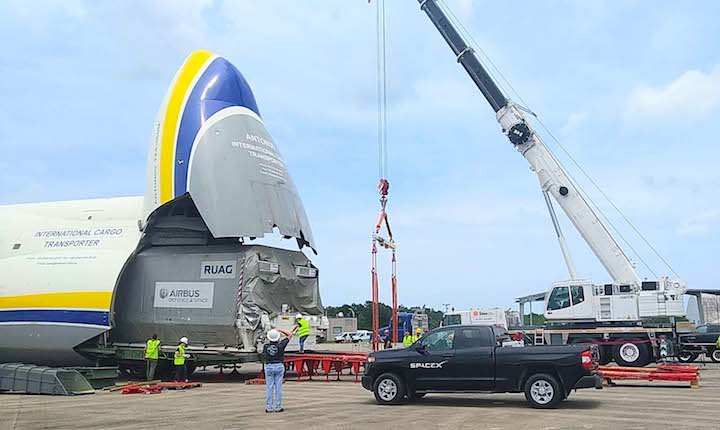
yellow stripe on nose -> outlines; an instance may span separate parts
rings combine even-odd
[[[174,198],[174,162],[178,128],[181,118],[184,101],[188,92],[192,90],[191,85],[194,79],[205,63],[213,54],[207,51],[195,51],[188,58],[181,68],[169,99],[164,117],[162,135],[160,157],[160,203],[164,204]]]
[[[112,298],[112,292],[68,292],[66,293],[59,293],[37,294],[14,296],[0,297],[0,309],[30,309],[34,308],[49,309],[94,309],[109,310]]]

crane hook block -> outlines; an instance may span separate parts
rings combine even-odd
[[[378,185],[378,190],[380,195],[383,196],[387,196],[389,191],[390,184],[388,183],[390,182],[385,179],[381,179]]]

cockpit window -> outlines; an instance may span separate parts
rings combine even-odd
[[[549,298],[548,303],[547,310],[554,310],[566,308],[570,306],[570,299],[569,288],[565,286],[554,288]]]

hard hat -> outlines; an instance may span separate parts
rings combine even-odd
[[[271,329],[267,334],[267,337],[269,341],[274,342],[278,341],[280,338],[280,333],[279,331],[275,329]]]
[[[180,343],[188,344],[189,342],[187,337],[183,337],[180,339]]]
[[[422,333],[422,329],[419,327],[416,328],[416,333]]]
[[[303,318],[302,314],[298,313],[295,317],[296,319],[300,319]]]

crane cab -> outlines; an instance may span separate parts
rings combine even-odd
[[[553,321],[594,322],[622,322],[635,321],[645,318],[683,316],[683,297],[688,286],[682,281],[662,278],[657,281],[646,280],[638,284],[619,283],[595,285],[588,281],[571,280],[555,283],[546,297],[544,318]]]
[[[569,320],[576,321],[581,320],[594,321],[593,290],[593,286],[591,282],[587,281],[563,281],[554,283],[550,291],[546,296],[544,316],[548,320]]]

